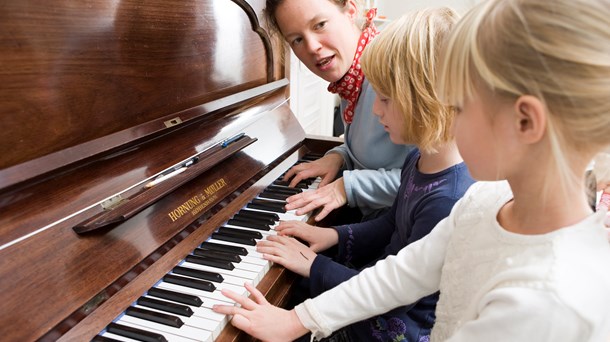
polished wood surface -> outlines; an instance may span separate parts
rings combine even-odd
[[[0,188],[119,147],[125,143],[163,132],[167,123],[178,117],[183,122],[198,118],[218,109],[213,102],[236,93],[269,83],[283,77],[283,68],[279,67],[269,39],[256,17],[265,1],[225,0],[202,1],[128,0],[113,1],[101,0],[74,1],[70,0],[5,0],[0,6],[0,74],[2,78],[2,90],[0,94],[0,126],[4,128],[0,141],[3,150],[0,159],[0,169],[6,169],[0,181]]]

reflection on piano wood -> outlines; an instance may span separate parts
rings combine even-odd
[[[109,324],[141,325],[141,317],[158,317],[159,311],[171,310],[186,326],[208,327],[220,342],[247,339],[221,317],[201,314],[209,303],[220,299],[217,292],[191,289],[180,284],[210,289],[236,285],[238,277],[217,266],[227,267],[251,278],[272,304],[282,305],[287,298],[294,275],[278,265],[268,266],[245,244],[273,232],[245,226],[253,221],[251,211],[270,211],[268,201],[277,201],[286,190],[273,183],[300,158],[310,153],[321,154],[339,143],[332,139],[307,137],[287,104],[288,83],[278,48],[260,26],[259,16],[264,6],[263,0],[136,0],[75,2],[70,0],[4,0],[0,18],[0,83],[7,85],[0,95],[0,148],[0,329],[3,339],[13,341],[87,341],[111,331]],[[201,308],[191,304],[168,304],[167,292],[178,288],[204,298]],[[163,175],[188,164],[188,168],[153,187],[145,186]],[[220,245],[245,248],[249,254],[216,250]],[[222,275],[224,282],[200,278],[211,270]],[[222,142],[235,136],[241,138],[220,153]],[[178,324],[174,317],[162,316],[166,323]],[[214,261],[214,266],[199,264]]]

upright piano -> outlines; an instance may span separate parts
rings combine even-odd
[[[278,178],[295,163],[317,157],[339,142],[334,139],[307,136],[288,106],[288,86],[281,45],[275,42],[261,23],[264,0],[4,0],[0,6],[0,271],[0,330],[2,341],[185,340],[227,341],[249,339],[226,323],[226,318],[204,316],[217,298],[198,294],[207,291],[216,295],[224,279],[229,279],[246,259],[258,267],[256,285],[275,305],[284,305],[295,275],[276,265],[260,265],[250,247],[241,245],[273,232],[257,226],[240,228],[253,222],[260,224],[260,214],[249,221],[250,211],[273,213],[287,191]],[[178,338],[171,328],[203,329],[216,320],[220,327]],[[209,263],[218,263],[219,275]]]

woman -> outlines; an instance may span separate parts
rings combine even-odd
[[[321,176],[322,180],[319,189],[305,197],[298,195],[288,199],[287,210],[304,207],[296,213],[302,214],[320,206],[325,207],[315,218],[319,221],[332,210],[346,204],[360,209],[365,218],[377,216],[375,211],[392,205],[400,183],[400,168],[405,157],[413,147],[393,144],[384,128],[372,113],[372,107],[375,96],[373,89],[362,74],[359,63],[360,54],[377,33],[372,21],[373,11],[369,13],[369,17],[362,30],[358,27],[358,8],[355,0],[267,0],[264,14],[271,29],[282,36],[295,54],[314,74],[331,83],[328,90],[338,93],[342,98],[341,108],[345,125],[345,143],[331,150],[322,158],[316,161],[295,166],[287,172],[286,179],[291,179],[292,187],[302,179]],[[345,170],[340,178],[335,179],[341,169]]]

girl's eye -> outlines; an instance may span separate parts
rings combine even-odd
[[[386,103],[390,102],[389,101],[389,98],[380,98],[380,101],[385,104]]]
[[[457,114],[461,113],[462,112],[462,108],[459,106],[451,106],[450,108]]]

